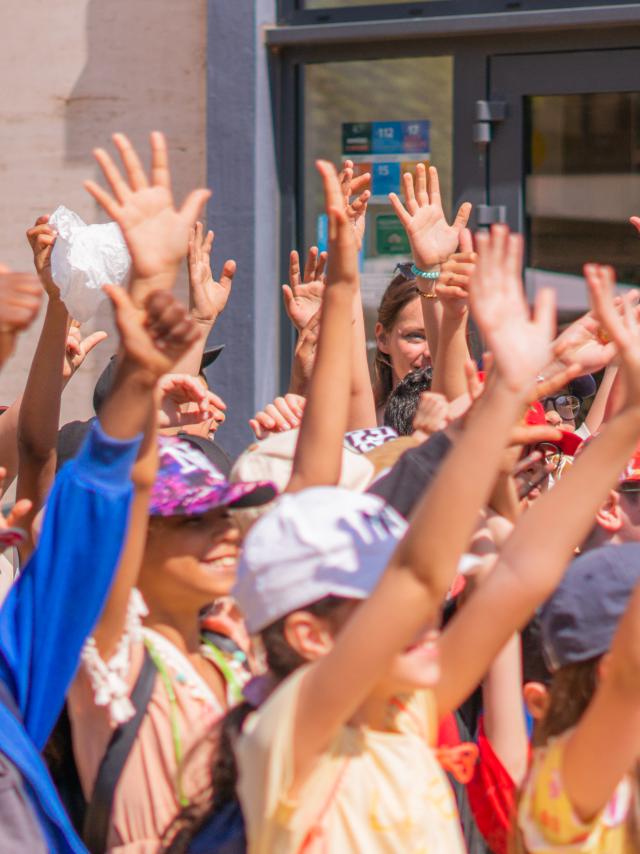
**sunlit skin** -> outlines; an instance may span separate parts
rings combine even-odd
[[[394,387],[412,370],[424,368],[431,364],[429,348],[426,338],[420,298],[416,297],[401,310],[393,326],[388,332],[384,330],[381,323],[376,324],[375,335],[379,350],[387,355],[392,368],[393,383]]]
[[[240,534],[230,512],[225,508],[219,508],[199,516],[180,516],[152,519],[140,575],[139,587],[146,600],[148,594],[157,602],[162,599],[166,609],[187,607],[195,612],[216,598],[229,594],[235,580],[236,568],[240,545]]]
[[[440,678],[439,631],[431,627],[426,627],[403,652],[394,656],[387,671],[380,679],[351,720],[352,724],[364,723],[375,728],[386,728],[390,712],[396,698],[418,691],[433,688]],[[335,614],[333,622],[304,612],[298,612],[288,619],[292,621],[286,639],[303,658],[313,661],[331,651],[335,637],[358,608],[359,602],[351,601],[344,603],[339,612]],[[307,618],[301,623],[296,619],[302,613]]]
[[[545,414],[545,419],[548,424],[554,427],[557,427],[569,431],[575,431],[575,420],[563,420],[559,413],[553,409],[549,409]]]
[[[200,633],[198,616],[202,608],[216,599],[229,593],[235,581],[240,544],[240,533],[229,510],[223,507],[195,516],[152,517],[138,582],[139,588],[149,611],[144,623],[159,632],[184,651],[193,666],[213,691],[222,707],[226,707],[226,694],[224,677],[200,653]]]

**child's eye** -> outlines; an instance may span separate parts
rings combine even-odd
[[[425,339],[425,334],[418,332],[412,332],[408,333],[404,336],[406,340],[410,340],[417,341],[415,340],[424,341]]]
[[[202,525],[203,521],[203,517],[199,515],[191,516],[184,517],[181,523],[183,527],[189,527],[196,528]]]

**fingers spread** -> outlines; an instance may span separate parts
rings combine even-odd
[[[168,154],[165,136],[161,132],[155,131],[151,133],[150,138],[152,160],[151,173],[151,178],[153,186],[161,186],[171,191],[171,185]]]
[[[127,136],[121,133],[117,133],[113,135],[114,143],[119,152],[125,168],[129,182],[129,186],[134,191],[148,187],[148,180],[138,155]]]

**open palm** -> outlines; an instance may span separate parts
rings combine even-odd
[[[237,262],[231,260],[225,261],[219,281],[214,279],[211,267],[211,252],[215,237],[214,232],[209,230],[205,237],[202,223],[198,221],[190,230],[188,249],[189,294],[190,308],[193,318],[204,324],[213,324],[226,306],[231,290]]]
[[[466,227],[471,210],[471,203],[462,204],[452,225],[447,224],[442,205],[437,169],[429,166],[428,175],[424,164],[418,163],[416,169],[416,181],[410,173],[403,174],[403,183],[404,205],[395,193],[388,194],[390,201],[407,234],[412,250],[415,263],[419,268],[424,269],[444,263],[458,248],[461,232]]]
[[[515,391],[526,390],[535,385],[536,378],[551,357],[551,345],[555,324],[555,294],[550,290],[540,290],[531,320],[525,298],[521,275],[523,243],[521,235],[510,235],[507,226],[494,226],[490,234],[477,234],[478,260],[473,274],[470,291],[470,300],[473,316],[489,345],[496,368],[508,386]]]
[[[174,207],[166,143],[162,133],[154,132],[151,136],[152,164],[150,182],[136,152],[127,137],[122,134],[114,134],[113,138],[126,172],[126,181],[106,150],[98,148],[93,152],[112,191],[111,195],[93,181],[85,181],[85,187],[107,213],[120,227],[132,257],[135,276],[144,280],[166,275],[169,269],[174,276],[180,262],[187,253],[190,229],[210,194],[208,190],[198,189],[189,194],[180,210]]]
[[[290,319],[299,332],[303,330],[321,307],[325,286],[325,276],[324,272],[327,256],[326,252],[319,253],[316,246],[310,248],[302,277],[300,271],[300,262],[298,252],[294,250],[290,253],[289,276],[289,285],[283,285],[283,294],[285,305],[285,309]]]

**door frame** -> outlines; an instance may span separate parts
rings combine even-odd
[[[524,182],[526,176],[525,97],[539,95],[566,95],[634,91],[640,91],[640,48],[632,48],[536,53],[494,56],[490,60],[490,99],[506,103],[506,120],[495,127],[490,147],[488,181],[488,195],[491,206],[506,206],[506,221],[513,230],[524,233],[526,226]]]
[[[265,40],[277,70],[277,83],[272,92],[278,116],[278,170],[280,186],[280,276],[287,274],[289,251],[302,240],[300,213],[303,196],[303,159],[300,154],[304,113],[304,67],[308,63],[404,58],[415,56],[451,55],[454,59],[453,130],[453,210],[463,201],[470,201],[474,206],[494,204],[500,196],[493,193],[491,185],[491,150],[503,128],[496,128],[493,141],[485,147],[474,143],[475,101],[491,98],[491,84],[499,59],[606,50],[624,50],[640,46],[640,5],[616,6],[603,7],[564,11],[554,22],[551,13],[543,13],[549,26],[517,28],[527,20],[528,12],[511,13],[503,28],[501,14],[499,28],[484,27],[479,31],[465,27],[464,15],[445,23],[444,19],[414,21],[411,31],[397,25],[398,32],[389,38],[390,29],[396,22],[384,22],[384,33],[373,23],[272,27],[265,30]],[[295,335],[282,307],[280,329],[280,387],[287,389]],[[513,206],[516,196],[512,196],[506,203]],[[522,226],[521,215],[514,227]],[[472,215],[472,228],[478,225]],[[518,143],[522,152],[522,135]]]

